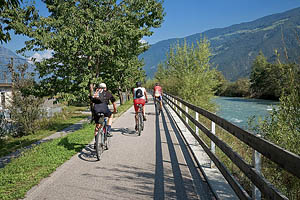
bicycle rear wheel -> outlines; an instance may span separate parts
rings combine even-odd
[[[156,99],[155,102],[155,106],[156,114],[159,115],[160,115],[161,110],[160,101],[161,100]]]
[[[101,128],[98,132],[96,136],[96,155],[98,160],[100,160],[104,150],[103,145],[104,138],[103,129]]]
[[[142,132],[144,129],[144,117],[142,115],[141,126]]]
[[[142,129],[143,131],[143,117],[141,111],[138,115],[138,134],[140,137],[141,134]]]
[[[159,112],[159,114],[158,112],[159,116],[162,110],[161,103],[160,105],[161,102],[159,100],[158,104],[160,104],[158,106],[159,110],[158,108]]]

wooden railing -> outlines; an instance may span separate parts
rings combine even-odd
[[[267,180],[263,177],[259,170],[255,169],[255,167],[245,162],[244,159],[227,144],[219,138],[216,135],[188,113],[188,109],[189,109],[203,116],[219,126],[267,158],[277,164],[285,170],[297,177],[300,178],[300,157],[297,155],[285,150],[282,148],[254,134],[242,129],[237,126],[214,114],[191,104],[173,95],[165,93],[163,98],[165,103],[169,104],[187,128],[199,143],[210,158],[225,178],[240,199],[251,199],[250,195],[245,190],[229,171],[222,162],[218,159],[216,155],[199,136],[193,128],[189,125],[188,120],[201,130],[243,173],[258,188],[265,198],[274,200],[275,199],[289,199],[282,194]],[[184,105],[186,109],[184,110],[181,105]],[[182,117],[182,113],[186,118]]]

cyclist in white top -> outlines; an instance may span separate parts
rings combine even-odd
[[[137,82],[136,84],[136,88],[133,89],[133,97],[135,112],[135,118],[136,124],[135,129],[137,130],[138,112],[138,108],[137,104],[141,104],[143,107],[143,117],[144,121],[146,121],[145,112],[145,106],[144,106],[148,101],[146,89],[143,87],[141,87],[141,82]]]

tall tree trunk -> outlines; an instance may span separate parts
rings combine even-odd
[[[118,88],[118,94],[120,101],[120,105],[123,105],[124,100],[123,97],[120,85]]]
[[[94,87],[93,83],[89,82],[89,87],[90,91],[89,92],[90,96],[93,96],[94,91]],[[91,100],[90,103],[90,109],[92,117],[91,121],[91,123],[94,119],[93,104]]]

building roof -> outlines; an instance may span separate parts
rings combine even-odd
[[[0,83],[0,87],[8,87],[8,88],[12,87],[12,83]]]

